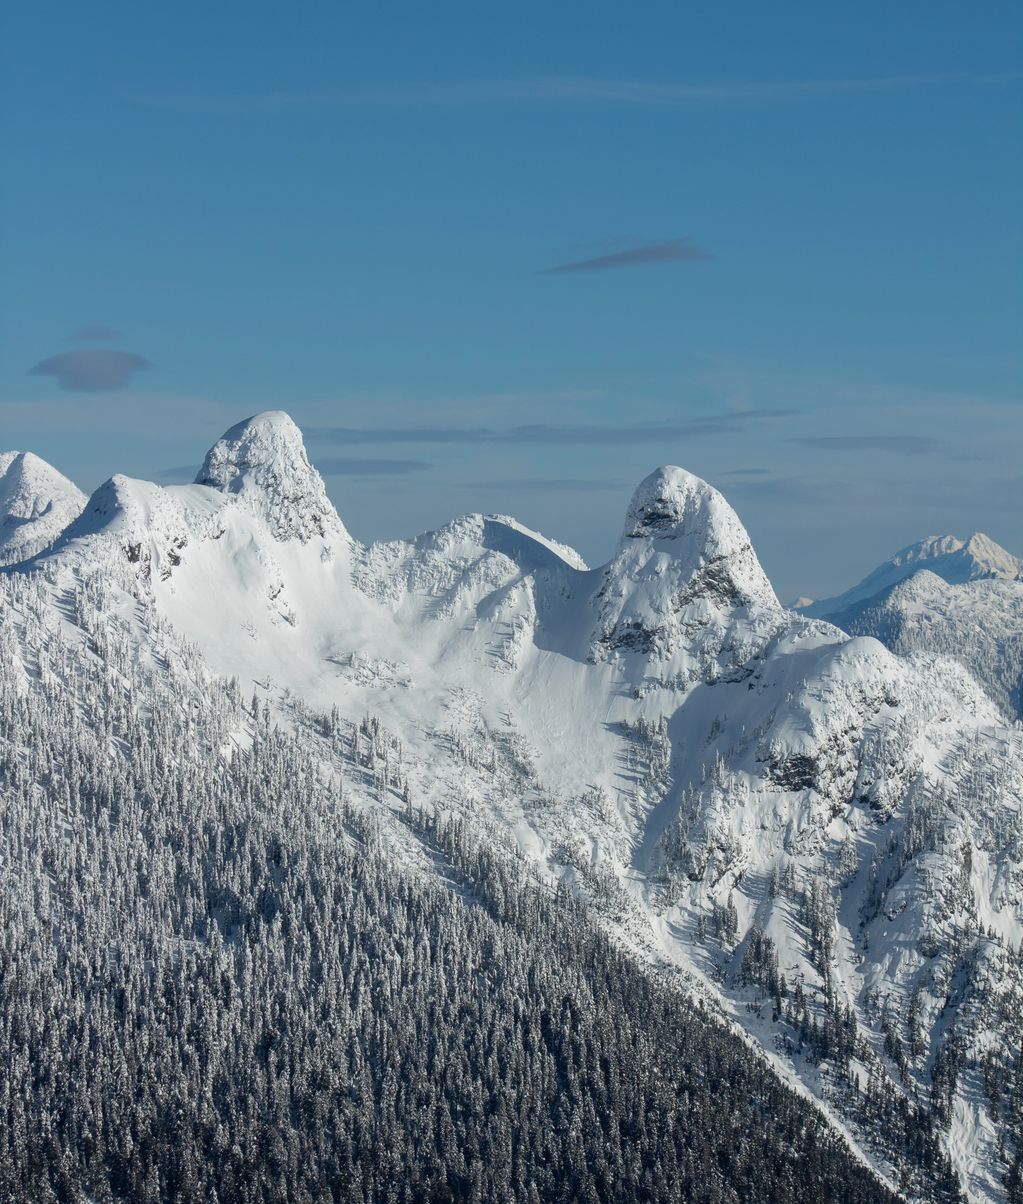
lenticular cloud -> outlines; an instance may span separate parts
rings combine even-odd
[[[150,362],[137,354],[105,349],[82,349],[61,353],[42,360],[31,369],[32,374],[54,376],[62,389],[83,392],[105,392],[123,388],[135,373],[151,366]]]

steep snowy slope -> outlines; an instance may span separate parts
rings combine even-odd
[[[914,1180],[900,1149],[943,1143],[973,1196],[998,1200],[1018,1121],[999,1093],[1020,1042],[1023,987],[1018,951],[1023,934],[1023,737],[955,663],[927,657],[897,658],[873,638],[850,639],[834,627],[781,608],[736,514],[716,490],[680,468],[661,468],[641,483],[629,508],[618,550],[608,565],[590,570],[569,550],[499,516],[469,516],[421,538],[364,547],[344,530],[288,416],[268,413],[233,428],[212,450],[194,486],[162,488],[117,477],[101,488],[47,556],[21,570],[44,574],[58,593],[104,564],[202,650],[214,666],[296,723],[376,715],[402,740],[402,775],[417,804],[460,815],[468,824],[502,823],[541,870],[565,880],[636,953],[672,964],[760,1042],[781,1069],[845,1125],[884,1173]]]
[[[87,498],[73,483],[44,461],[30,452],[0,452],[0,564],[10,564],[29,558],[47,547],[81,511]]]

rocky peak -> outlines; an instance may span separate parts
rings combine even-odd
[[[655,557],[670,562],[672,580],[677,586],[689,585],[694,595],[700,592],[700,583],[716,582],[717,593],[725,592],[731,602],[742,604],[757,602],[778,606],[774,591],[760,565],[743,524],[725,498],[707,482],[681,468],[668,466],[659,468],[640,483],[627,510],[623,536],[615,563],[647,564]]]
[[[604,648],[628,649],[668,656],[678,649],[689,633],[713,625],[720,628],[736,610],[779,612],[779,603],[736,513],[717,490],[685,469],[669,466],[657,469],[640,483],[627,510],[623,534],[616,556],[607,567],[599,595],[600,617],[597,645]]]
[[[320,475],[310,464],[299,428],[287,414],[281,411],[268,411],[252,417],[229,429],[208,452],[195,482],[235,496],[266,521],[274,536],[280,540],[295,538],[304,543],[315,537],[348,539],[347,533],[328,498]]]

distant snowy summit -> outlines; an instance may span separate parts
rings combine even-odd
[[[12,564],[26,559],[45,549],[79,515],[86,503],[86,495],[62,474],[31,452],[0,452],[0,564]]]
[[[901,655],[916,652],[936,653],[956,659],[974,674],[1009,718],[1023,718],[1023,562],[986,536],[978,532],[965,541],[951,535],[929,537],[900,551],[848,591],[833,598],[796,606],[802,613],[827,620],[852,635],[871,635]]]
[[[812,602],[800,598],[795,606],[811,617],[830,617],[849,610],[855,606],[876,602],[880,595],[922,570],[927,570],[953,586],[976,580],[1023,580],[1023,562],[982,533],[975,533],[966,541],[951,535],[928,537],[903,549],[870,573],[857,585],[837,596]]]

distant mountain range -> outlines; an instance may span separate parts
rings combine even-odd
[[[129,708],[207,697],[216,679],[254,703],[241,713],[218,694],[221,757],[251,746],[272,722],[291,735],[323,776],[341,773],[346,805],[372,817],[374,847],[446,890],[451,870],[422,848],[418,831],[447,822],[580,903],[629,958],[708,1007],[835,1126],[856,1158],[909,1197],[950,1199],[945,1160],[969,1197],[1001,1201],[1020,1172],[1023,1063],[1023,731],[1008,712],[1018,701],[1021,564],[985,537],[932,539],[903,551],[847,593],[796,613],[780,605],[739,518],[720,492],[681,468],[660,467],[637,486],[610,563],[590,569],[575,552],[505,516],[471,514],[414,540],[362,545],[345,529],[288,415],[271,411],[238,424],[212,447],[193,485],[164,487],[115,475],[86,501],[54,469],[33,468],[31,488],[12,490],[11,534],[53,515],[21,546],[6,536],[4,671],[15,696],[43,692],[68,708],[85,649]],[[114,759],[134,755],[113,710],[100,729]]]

